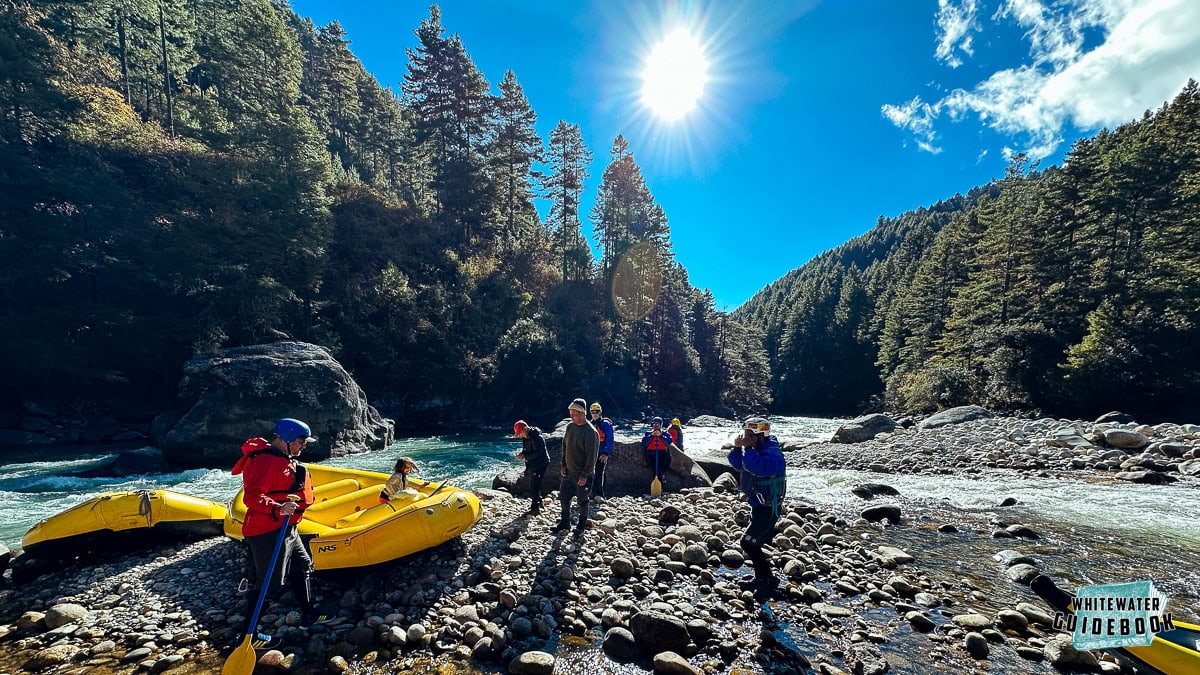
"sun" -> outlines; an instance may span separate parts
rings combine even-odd
[[[660,118],[667,121],[679,120],[694,108],[701,97],[708,79],[708,65],[706,55],[698,40],[685,30],[679,29],[669,34],[652,49],[646,60],[641,93],[642,102]]]

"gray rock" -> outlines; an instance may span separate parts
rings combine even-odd
[[[857,675],[882,675],[890,670],[890,665],[877,645],[862,643],[857,643],[847,648],[845,658],[846,665]]]
[[[86,619],[91,613],[82,604],[70,603],[63,603],[55,605],[46,611],[46,628],[57,628],[60,626],[65,626],[69,623],[77,623]]]
[[[933,621],[922,612],[913,610],[906,613],[904,617],[917,632],[930,632],[936,627]]]
[[[996,625],[1004,629],[1013,630],[1019,633],[1023,633],[1028,628],[1029,618],[1021,612],[1016,610],[1003,609],[997,612],[995,618]]]
[[[1127,413],[1116,411],[1111,411],[1100,416],[1094,420],[1094,423],[1116,423],[1123,424],[1136,422],[1134,416]]]
[[[613,576],[623,579],[627,579],[633,576],[636,571],[634,564],[628,557],[617,557],[612,560],[610,567]]]
[[[947,409],[934,414],[917,424],[919,430],[933,429],[949,425],[957,424],[980,419],[988,419],[993,417],[991,412],[977,405],[968,405]]]
[[[555,661],[555,657],[547,652],[537,651],[528,651],[521,654],[508,665],[509,672],[518,675],[553,675]]]
[[[1178,479],[1170,475],[1153,471],[1142,471],[1124,471],[1114,474],[1114,479],[1129,481],[1134,483],[1158,485],[1168,484],[1176,482]]]
[[[1128,449],[1139,449],[1144,448],[1150,444],[1150,439],[1143,435],[1137,432],[1120,429],[1108,429],[1103,432],[1103,437],[1106,444],[1115,448]]]
[[[78,647],[68,644],[58,644],[39,651],[23,665],[23,669],[32,672],[36,672],[53,668],[69,662],[73,659],[78,652]]]
[[[615,626],[606,630],[602,643],[602,648],[609,657],[618,661],[631,661],[641,657],[641,650],[638,646],[633,634],[626,628]]]
[[[647,610],[637,613],[630,621],[630,629],[637,643],[646,654],[657,654],[664,651],[684,652],[689,640],[685,622],[674,616],[658,610]]]
[[[1097,658],[1089,651],[1081,651],[1074,648],[1071,641],[1071,636],[1067,634],[1058,634],[1048,641],[1043,650],[1043,654],[1047,662],[1054,667],[1064,670],[1072,668],[1080,668],[1095,669],[1097,665]]]
[[[835,432],[831,442],[838,443],[857,443],[874,439],[879,433],[890,433],[896,429],[896,422],[886,415],[878,414],[872,414],[857,418],[844,425]]]
[[[987,639],[981,634],[977,632],[968,632],[964,639],[964,647],[971,656],[977,659],[986,659],[990,651]]]
[[[1039,574],[1039,570],[1031,565],[1023,563],[1019,563],[1007,568],[1006,574],[1011,581],[1027,585]]]
[[[897,496],[901,493],[895,488],[886,484],[872,483],[857,484],[851,488],[852,494],[864,499],[869,499],[880,495]]]
[[[198,357],[186,362],[176,401],[155,419],[153,430],[156,443],[170,463],[182,466],[231,466],[231,449],[239,448],[246,438],[257,435],[269,435],[278,417],[295,417],[309,424],[318,440],[306,446],[304,458],[314,461],[390,446],[394,438],[393,423],[367,404],[365,393],[325,348],[306,343],[281,342],[222,350],[214,355]]]
[[[496,647],[491,637],[485,636],[476,641],[471,649],[472,658],[483,661],[488,661],[494,659],[499,655],[499,651]]]
[[[980,630],[992,626],[992,620],[986,616],[979,614],[972,613],[968,614],[957,615],[952,618],[954,624],[970,630]]]
[[[896,547],[882,545],[877,548],[876,556],[885,567],[891,568],[901,564],[912,562],[915,558],[903,550]]]
[[[1037,562],[1033,557],[1023,554],[1021,552],[1010,549],[1004,549],[992,555],[993,559],[998,561],[1007,567],[1022,563],[1033,565]]]
[[[686,659],[674,652],[670,651],[666,651],[655,655],[653,659],[653,669],[656,674],[667,675],[701,675],[702,672],[689,664]]]
[[[866,508],[860,513],[861,517],[870,522],[877,522],[885,519],[894,524],[898,524],[901,519],[901,510],[898,505],[890,504],[884,504]]]

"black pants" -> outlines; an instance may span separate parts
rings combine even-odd
[[[760,581],[773,578],[773,572],[770,564],[763,550],[763,546],[769,544],[774,536],[774,528],[777,518],[775,509],[769,506],[751,506],[751,520],[741,540],[741,546],[750,559],[755,570],[756,579]]]
[[[607,462],[598,460],[595,467],[595,473],[592,482],[592,492],[595,497],[605,497],[604,474]]]
[[[645,450],[645,458],[648,466],[654,471],[657,463],[656,475],[661,481],[665,480],[665,475],[671,465],[671,455],[669,450]]]
[[[529,487],[531,495],[531,509],[536,511],[540,510],[542,497],[542,488],[545,471],[544,467],[536,471],[527,467],[526,472],[529,477]]]
[[[285,581],[289,583],[296,597],[301,609],[306,611],[312,608],[310,582],[312,562],[295,525],[289,525],[289,531],[284,540],[268,588],[268,596],[274,590],[281,587]],[[254,575],[252,579],[252,602],[257,600],[278,536],[278,531],[244,537],[250,550]]]
[[[570,506],[572,497],[578,497],[579,516],[577,527],[581,529],[586,526],[589,506],[589,492],[588,485],[577,485],[582,474],[576,473],[570,473],[562,477],[560,485],[561,521],[565,523],[570,523]]]

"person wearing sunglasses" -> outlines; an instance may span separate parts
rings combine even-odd
[[[308,443],[317,441],[306,423],[290,417],[277,420],[271,442],[261,438],[249,439],[243,446],[243,456],[234,467],[233,474],[243,474],[243,501],[247,509],[242,528],[243,538],[249,549],[253,566],[252,592],[248,597],[256,597],[262,583],[277,588],[287,580],[296,596],[301,614],[300,624],[307,627],[319,619],[311,600],[310,578],[312,570],[311,558],[297,531],[304,510],[314,502],[312,479],[304,465],[297,459]],[[288,528],[271,580],[264,578],[275,551],[277,537],[281,527]]]
[[[753,591],[757,599],[765,599],[777,590],[779,582],[763,550],[773,539],[775,524],[779,518],[786,489],[786,466],[779,442],[770,432],[770,422],[761,417],[751,417],[745,421],[742,435],[736,438],[728,457],[731,467],[740,472],[739,489],[746,496],[751,509],[750,521],[740,543],[755,571],[755,577],[745,582],[742,587]]]

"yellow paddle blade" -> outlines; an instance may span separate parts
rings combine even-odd
[[[662,486],[661,482],[657,476],[653,480],[650,487],[650,494],[652,497],[656,497],[660,495],[662,491]]]
[[[251,635],[247,634],[240,645],[229,655],[222,669],[221,675],[252,675],[257,661],[257,657],[251,642]]]

